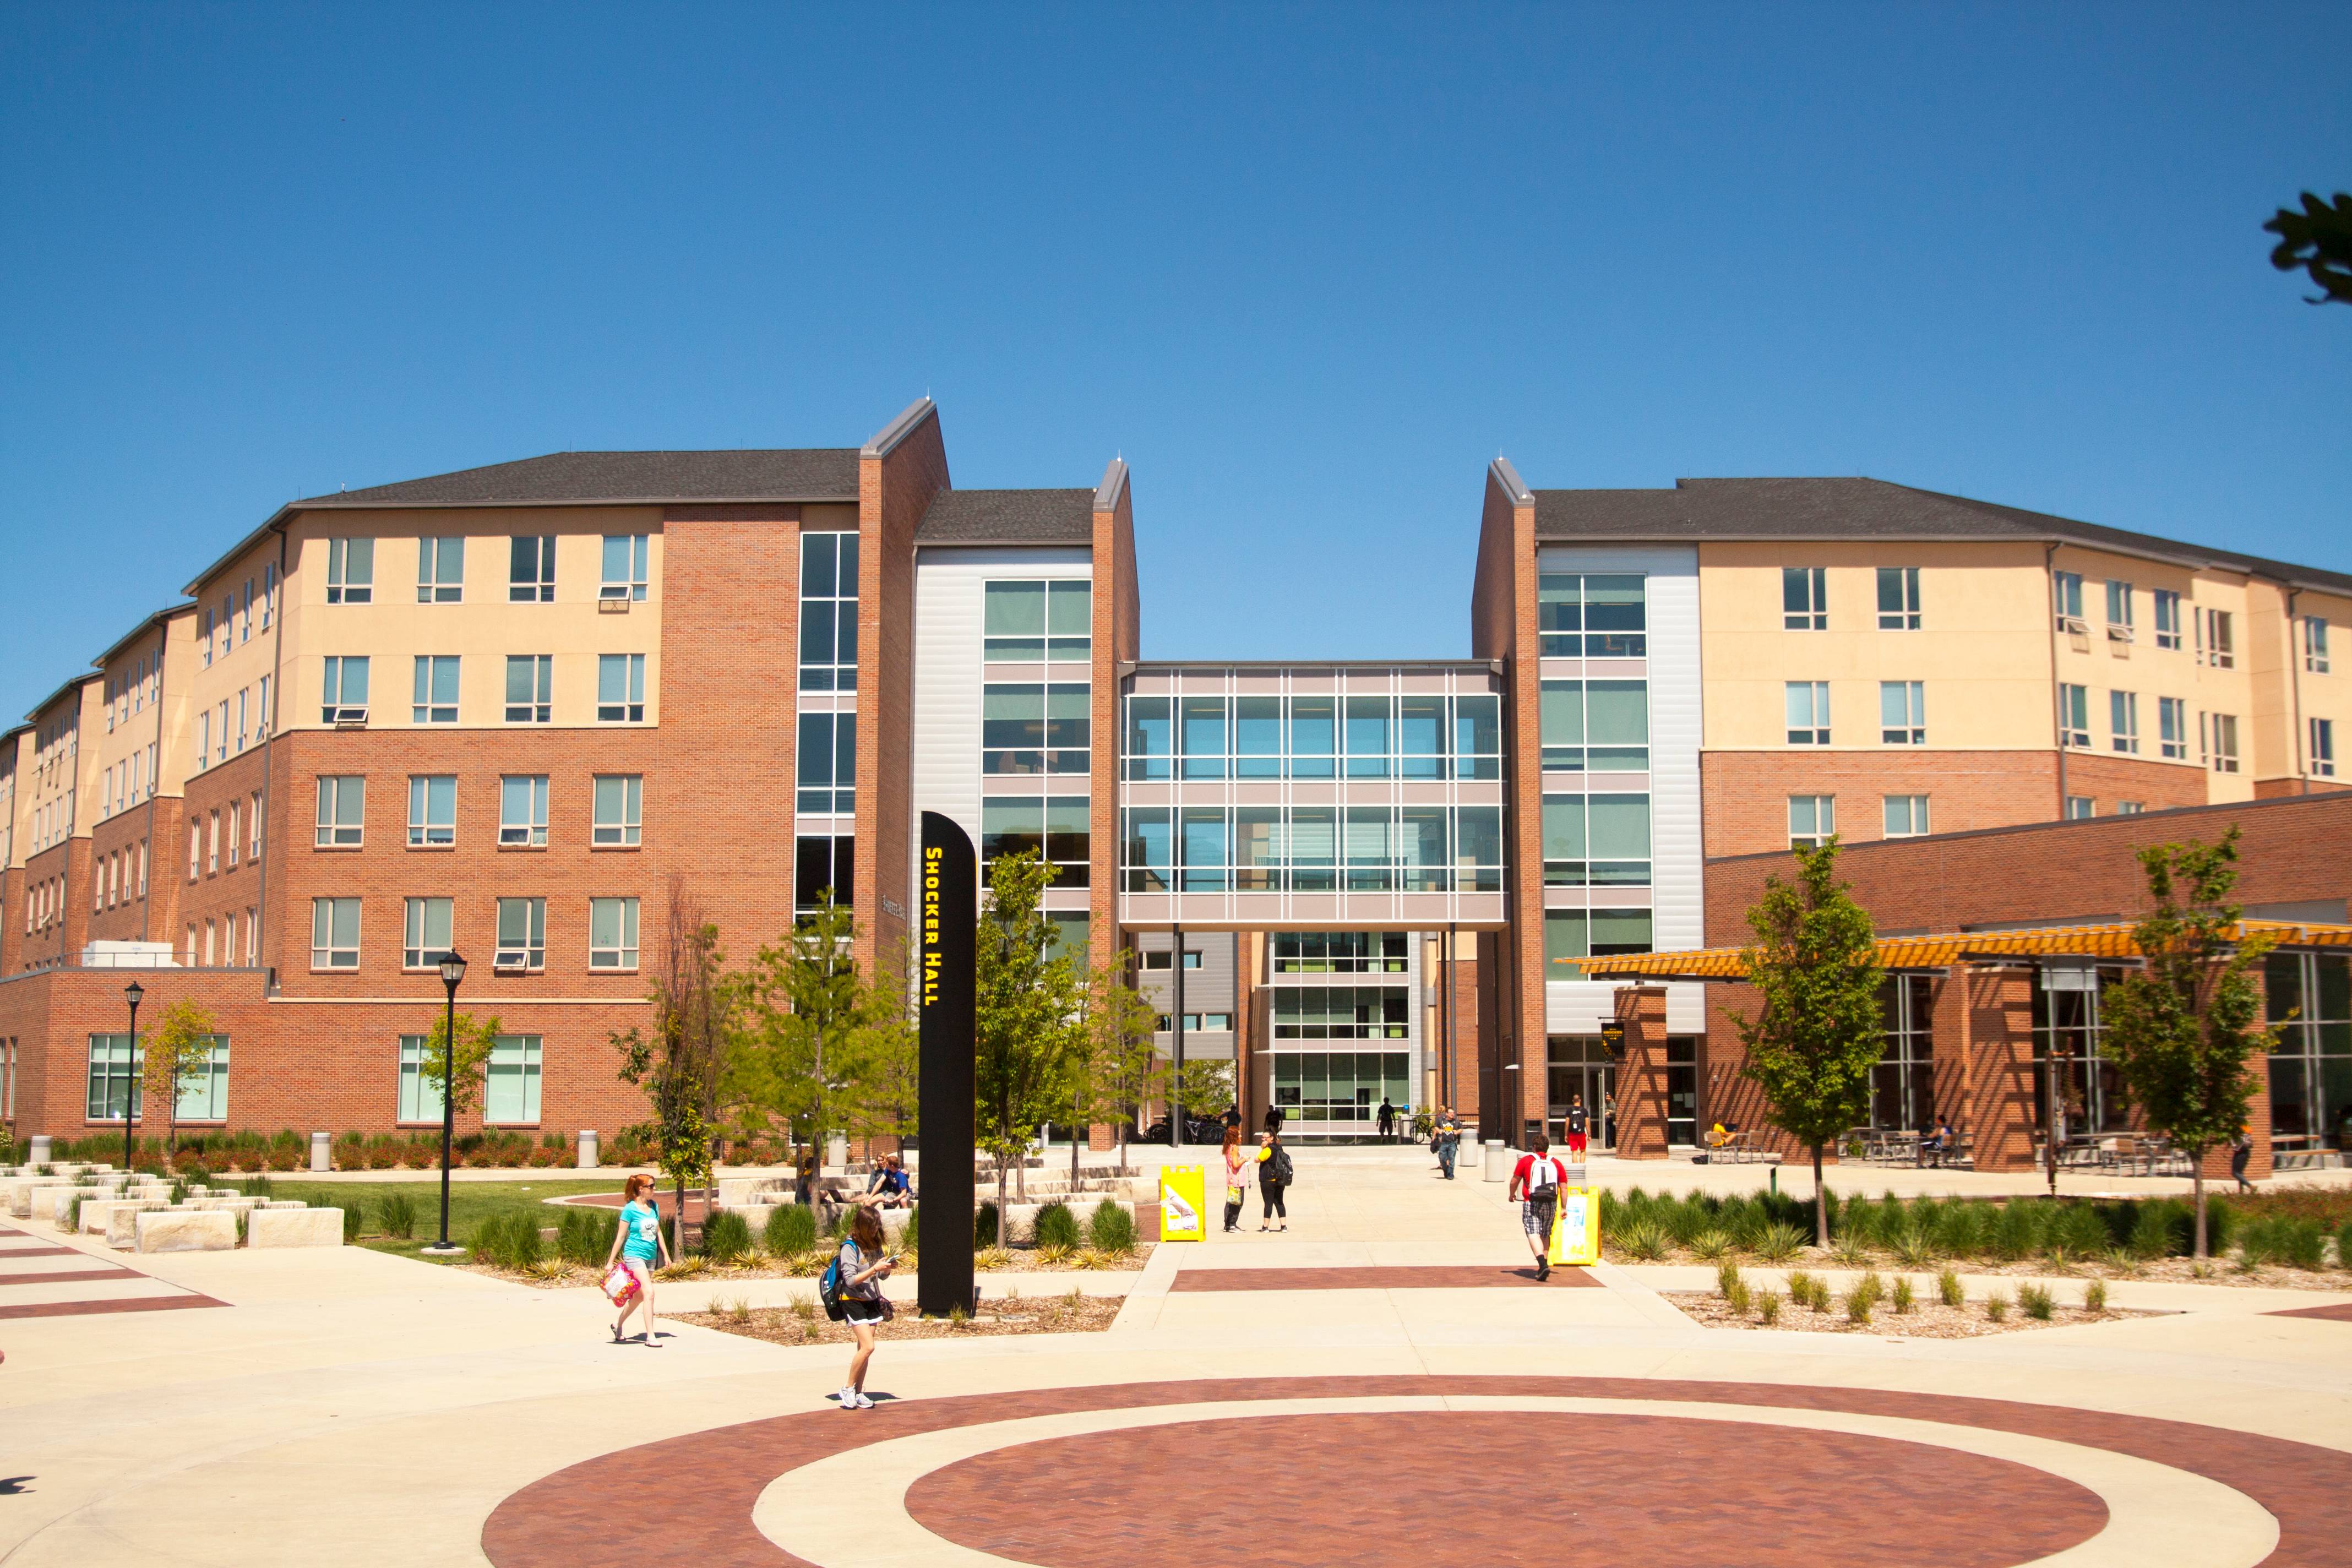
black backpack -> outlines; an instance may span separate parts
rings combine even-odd
[[[1286,1186],[1293,1184],[1295,1178],[1294,1168],[1286,1149],[1277,1144],[1274,1149],[1269,1163],[1269,1171],[1278,1184]]]
[[[818,1294],[827,1318],[835,1321],[845,1321],[845,1312],[841,1293],[843,1284],[840,1258],[837,1250],[835,1258],[826,1267],[819,1279]]]

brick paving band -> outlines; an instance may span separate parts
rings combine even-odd
[[[2265,1314],[2273,1316],[2352,1321],[2352,1302],[2280,1310]]]
[[[1601,1283],[1580,1268],[1557,1268],[1549,1281],[1538,1280],[1532,1266],[1517,1268],[1469,1266],[1433,1266],[1323,1267],[1180,1269],[1171,1286],[1171,1293],[1283,1290],[1523,1288],[1599,1288]]]
[[[31,1305],[0,1306],[0,1320],[100,1315],[118,1313],[226,1307],[229,1303],[192,1293],[171,1296],[91,1300]]]
[[[68,1269],[0,1278],[0,1289],[15,1286],[33,1286],[99,1280],[123,1280],[150,1278],[134,1269],[119,1267],[109,1267],[90,1269]]]
[[[887,1402],[874,1412],[847,1416],[830,1406],[642,1445],[570,1466],[513,1493],[484,1522],[481,1549],[496,1568],[640,1568],[648,1562],[691,1562],[698,1568],[814,1568],[761,1536],[751,1516],[760,1495],[774,1478],[802,1465],[880,1441],[982,1423],[1075,1412],[1257,1399],[1498,1395],[1674,1401],[1892,1416],[2036,1436],[2123,1454],[2203,1476],[2243,1494],[2278,1518],[2281,1538],[2264,1568],[2352,1568],[2352,1453],[2184,1422],[1989,1399],[1866,1389],[1627,1378],[1398,1375],[1169,1381]],[[1849,1470],[1790,1486],[1769,1516],[1717,1502],[1723,1466],[1686,1478],[1671,1454],[1637,1478],[1636,1496],[1685,1509],[1678,1558],[1714,1540],[1745,1562],[1749,1545],[1780,1527],[1794,1529],[1832,1488],[1870,1480]],[[1254,1506],[1253,1489],[1279,1458],[1271,1453],[1236,1477],[1229,1507],[1254,1524],[1259,1549],[1297,1528],[1302,1516]],[[2002,1540],[2020,1524],[2007,1507],[1977,1503],[1956,1532]],[[1412,1455],[1388,1452],[1381,1468],[1401,1487],[1419,1490]],[[1339,1561],[1421,1564],[1428,1556],[1368,1552],[1358,1547]],[[672,1510],[614,1507],[623,1495],[691,1500]],[[1943,1563],[1956,1533],[1911,1538]],[[1941,1474],[1957,1474],[1958,1453],[1935,1449]],[[1517,1468],[1515,1449],[1486,1455],[1487,1464]],[[1097,1476],[1131,1477],[1137,1472],[1096,1467]],[[1915,1507],[1916,1490],[1900,1500],[1898,1513]],[[1844,1559],[1817,1547],[1811,1561]],[[1129,1482],[1099,1488],[1108,1500]]]

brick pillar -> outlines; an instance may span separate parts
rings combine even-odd
[[[2036,1092],[2032,1022],[2032,969],[1958,964],[1937,984],[1933,1030],[1939,1078],[1950,1061],[1961,1076],[1957,1096],[1948,1100],[1939,1083],[1937,1107],[1953,1115],[1956,1130],[1970,1136],[1976,1169],[2013,1173],[2035,1168],[2033,1098]],[[1953,1041],[1953,1054],[1946,1056],[1946,1039]]]
[[[1615,1153],[1621,1159],[1660,1160],[1666,1158],[1666,994],[1662,986],[1621,986],[1614,994],[1616,1021],[1624,1026],[1623,1047],[1614,1073]]]

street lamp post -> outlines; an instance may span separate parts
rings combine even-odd
[[[437,966],[446,989],[445,1043],[443,1086],[444,1102],[439,1240],[426,1250],[439,1255],[459,1251],[451,1242],[449,1231],[450,1181],[454,1123],[454,1083],[457,1046],[455,1037],[454,999],[466,970],[466,961],[454,949],[442,954]]]
[[[130,1030],[125,1066],[126,1076],[124,1108],[125,1136],[123,1171],[126,1177],[131,1174],[133,1165],[133,1104],[138,1087],[136,1016],[143,995],[143,988],[134,980],[124,988],[124,994],[129,1005]]]

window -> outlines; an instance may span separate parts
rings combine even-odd
[[[2309,721],[2310,742],[2310,772],[2315,776],[2333,776],[2336,773],[2333,740],[2333,722],[2332,719],[2314,718]]]
[[[1919,581],[1919,569],[1916,567],[1879,567],[1876,572],[1879,629],[1905,630],[1921,628]]]
[[[806,814],[850,814],[855,811],[856,718],[855,713],[803,713],[799,716],[797,763],[797,811]]]
[[[263,581],[263,595],[260,624],[263,630],[268,630],[273,621],[278,587],[278,566],[273,561],[265,564]]]
[[[313,901],[313,940],[310,966],[314,970],[355,970],[359,965],[360,901],[357,898],[314,898]]]
[[[2182,645],[2180,595],[2175,591],[2158,589],[2152,592],[2156,644],[2158,648],[2179,649]]]
[[[982,798],[981,859],[985,863],[1003,854],[1036,851],[1058,870],[1053,886],[1060,889],[1089,886],[1090,818],[1088,801],[1085,796],[1019,796]],[[1196,854],[1202,886],[1222,890],[1225,871],[1223,809],[1212,807],[1189,814],[1200,819],[1186,844]]]
[[[2234,668],[2233,626],[2231,613],[2214,609],[2205,609],[2198,613],[2199,645],[2198,660],[2213,668]]]
[[[366,604],[372,601],[373,539],[363,538],[328,540],[327,602],[331,604]]]
[[[226,847],[227,864],[232,868],[237,865],[241,842],[240,825],[241,803],[233,801],[227,808]]]
[[[1541,681],[1539,727],[1543,767],[1553,771],[1644,771],[1649,767],[1646,680],[1547,680]]]
[[[329,657],[323,659],[321,724],[366,723],[368,716],[369,658]]]
[[[2058,717],[2061,746],[2078,748],[2089,747],[2087,688],[2082,684],[2062,683],[2058,689]]]
[[[499,841],[501,846],[544,847],[548,841],[549,776],[545,775],[504,775],[500,782],[500,823]]]
[[[1567,961],[1577,958],[1642,953],[1653,951],[1653,917],[1650,910],[1548,910],[1545,917],[1545,975],[1549,981],[1572,981],[1585,978],[1581,970]]]
[[[641,812],[642,775],[596,775],[593,781],[593,847],[637,847],[641,841]]]
[[[399,1041],[399,1079],[397,1120],[402,1122],[439,1122],[443,1116],[443,1100],[437,1086],[423,1072],[429,1045],[427,1035],[403,1035]]]
[[[1887,744],[1925,745],[1924,701],[1924,683],[1919,681],[1881,681],[1882,742]]]
[[[409,782],[408,844],[412,847],[446,847],[455,843],[456,776],[452,775],[411,775]]]
[[[555,595],[555,540],[553,536],[513,536],[510,541],[509,603],[553,602]]]
[[[597,898],[590,900],[590,965],[592,969],[635,970],[638,965],[639,899],[630,898]]]
[[[2273,952],[2264,958],[2267,1017],[2280,1021],[2267,1066],[2269,1111],[2273,1145],[2282,1150],[2341,1150],[2352,1142],[2352,962],[2338,952]]]
[[[452,951],[452,901],[449,898],[413,897],[405,900],[404,950],[403,965],[407,970],[421,970],[436,966],[443,954]]]
[[[252,609],[254,595],[252,579],[248,577],[243,583],[237,617],[237,641],[241,644],[250,639],[252,628]]]
[[[423,604],[459,602],[462,598],[463,566],[465,540],[461,537],[420,538],[416,601]]]
[[[2065,817],[2070,820],[2089,819],[2095,816],[2095,803],[2092,797],[2074,795],[2065,797]]]
[[[208,765],[211,742],[211,714],[209,710],[199,710],[196,716],[197,725],[196,744],[194,753],[196,767],[200,770]]]
[[[599,655],[598,718],[599,722],[643,722],[645,715],[645,656],[641,654],[612,655]]]
[[[2116,805],[2116,815],[2126,816],[2141,814],[2145,810],[2144,803],[2132,800],[2118,800]]]
[[[1929,834],[1929,797],[1924,795],[1887,795],[1883,798],[1883,829],[1886,837],[1901,837],[1923,836]]]
[[[191,820],[189,826],[188,878],[192,882],[201,875],[201,857],[202,835],[200,824]]]
[[[1091,584],[1084,579],[1041,581],[990,581],[983,585],[984,658],[992,661],[1086,662],[1091,654]]]
[[[509,723],[549,723],[551,720],[551,655],[509,656],[506,662],[506,694],[505,721]]]
[[[1465,779],[1490,780],[1499,778],[1500,750],[1499,698],[1494,695],[1471,693],[1454,697],[1454,775]]]
[[[255,791],[250,798],[250,808],[248,813],[249,858],[257,858],[262,851],[262,801],[260,792]]]
[[[1826,681],[1786,682],[1785,693],[1788,744],[1795,745],[1827,745],[1831,743],[1829,686]]]
[[[2083,580],[2080,574],[2062,571],[2053,574],[2053,589],[2057,630],[2080,633],[2085,630],[2083,616]]]
[[[1003,775],[1045,773],[1083,774],[1088,772],[1090,718],[1090,688],[1083,683],[990,683],[983,687],[982,772]],[[1274,726],[1278,738],[1278,715]]]
[[[2213,772],[2233,773],[2240,771],[2237,722],[2235,715],[2210,714],[2200,716],[2200,728],[2208,738],[2210,763]]]
[[[420,724],[457,723],[459,684],[459,658],[455,656],[415,656],[414,663],[413,723]]]
[[[1790,795],[1788,802],[1790,840],[1791,847],[1817,847],[1835,835],[1834,796],[1824,795]]]
[[[2305,667],[2308,672],[2328,674],[2331,668],[2328,644],[2328,623],[2324,617],[2307,616],[2304,624],[2304,653]]]
[[[1636,793],[1583,795],[1546,793],[1541,801],[1542,862],[1545,885],[1558,887],[1647,886],[1651,881],[1649,795]]]
[[[2173,759],[2185,759],[2187,755],[2185,699],[2159,698],[2160,751],[2163,757]]]
[[[241,753],[247,747],[248,731],[248,689],[240,689],[236,698],[236,717],[235,752]]]
[[[645,601],[647,597],[649,552],[649,535],[604,535],[599,600]],[[551,585],[552,565],[548,566],[548,579]],[[547,596],[552,597],[551,587]]]
[[[1789,567],[1782,570],[1784,627],[1792,630],[1826,630],[1828,623],[1825,567]]]
[[[497,903],[497,942],[493,968],[500,970],[539,970],[544,967],[545,942],[545,900],[541,898],[498,899]]]
[[[201,665],[209,668],[214,658],[214,613],[209,607],[202,612],[201,651]]]
[[[1540,654],[1545,657],[1635,658],[1646,657],[1645,579],[1640,575],[1549,574],[1539,575],[1538,608]]]
[[[483,1120],[493,1124],[536,1124],[541,1113],[541,1036],[499,1036],[495,1037],[486,1068],[483,1094]]]
[[[2140,749],[2136,693],[2110,691],[2110,716],[2113,750],[2119,752],[2137,753]]]
[[[218,872],[220,860],[221,826],[219,810],[215,809],[209,812],[207,840],[206,872]]]
[[[2134,639],[2132,584],[2124,581],[2110,579],[2105,582],[2106,626],[2109,640],[2120,642],[2130,642]]]
[[[1171,951],[1166,948],[1142,950],[1139,953],[1139,966],[1147,970],[1168,970],[1171,968]],[[1183,953],[1183,967],[1190,971],[1202,968],[1203,955],[1202,950],[1187,947]],[[1277,960],[1277,968],[1288,973],[1297,969],[1297,965],[1285,966]],[[1289,933],[1277,934],[1278,944]]]
[[[86,1118],[89,1121],[123,1121],[126,1108],[134,1118],[142,1113],[140,1080],[143,1070],[143,1048],[135,1048],[128,1034],[90,1034],[89,1037]]]
[[[806,835],[795,839],[794,901],[796,913],[809,913],[819,908],[829,891],[838,905],[846,908],[853,903],[855,839],[853,836]]]
[[[853,532],[803,534],[801,538],[799,689],[809,691],[854,690],[856,687],[858,569],[859,536]]]
[[[217,742],[215,762],[225,762],[230,753],[229,747],[229,702],[225,698],[217,707]]]

